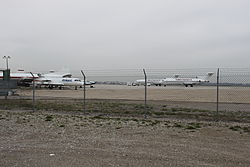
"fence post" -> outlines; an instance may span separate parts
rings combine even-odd
[[[217,93],[216,98],[217,96],[216,105],[216,110],[217,120],[219,117],[219,88],[220,80],[219,82],[220,78],[220,70],[218,67],[217,74]]]
[[[35,78],[32,72],[29,73],[32,75],[33,79],[33,96],[32,100],[33,104],[33,112],[35,112]]]
[[[7,69],[3,71],[3,80],[7,81],[6,82],[7,88],[6,87],[7,90],[6,91],[5,100],[9,99],[7,98],[9,94],[10,88],[10,69],[9,71],[8,66],[7,64]],[[7,62],[7,59],[6,60]]]
[[[145,113],[144,117],[146,118],[147,110],[147,75],[145,69],[143,69],[144,76],[145,80],[145,92],[144,103],[145,107],[144,105],[145,109]]]
[[[85,113],[86,109],[86,77],[83,71],[84,70],[81,70],[82,76],[83,74],[84,82],[83,86],[84,90],[84,97],[83,101],[84,105],[83,103],[84,107],[83,105],[84,109],[83,107]]]

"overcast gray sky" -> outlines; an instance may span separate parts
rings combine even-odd
[[[0,0],[0,56],[11,55],[10,66],[14,69],[21,68],[27,70],[41,70],[60,69],[64,67],[74,70],[83,69],[102,69],[169,68],[174,68],[249,67],[250,61],[250,0]],[[0,62],[0,67],[5,67],[5,62],[2,58]]]

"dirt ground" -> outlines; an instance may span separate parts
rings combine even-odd
[[[144,118],[140,116],[136,117],[128,117],[124,118],[117,115],[106,117],[95,115],[80,113],[60,111],[49,111],[41,110],[34,112],[17,109],[0,109],[0,166],[6,167],[13,166],[32,166],[30,167],[57,166],[65,167],[72,166],[150,166],[214,166],[233,167],[238,166],[246,167],[250,166],[250,126],[249,121],[244,122],[218,122],[201,120],[168,118],[161,119],[152,117]],[[197,87],[193,88],[175,87],[166,88],[162,87],[149,87],[149,101],[163,105],[169,99],[173,100],[167,104],[170,108],[181,104],[190,107],[201,105],[211,107],[214,101],[216,91],[214,87]],[[137,87],[101,85],[96,85],[95,88],[87,88],[87,99],[112,99],[143,100],[144,96],[144,87]],[[237,112],[241,107],[250,112],[250,92],[249,88],[222,88],[220,93],[225,101],[231,101],[238,104],[233,106]],[[71,98],[83,98],[83,93],[82,89],[76,90],[64,89],[66,90],[51,90],[41,89],[36,91],[36,99],[43,98],[47,99],[56,97],[64,99]],[[32,97],[32,89],[19,89],[15,98],[28,98]],[[190,103],[189,98],[191,101],[200,103]]]
[[[159,102],[162,103],[166,102],[174,107],[183,107],[203,109],[210,110],[216,110],[216,87],[212,86],[196,86],[192,88],[190,87],[187,88],[183,86],[174,86],[162,87],[150,86],[148,88],[147,97],[148,103],[155,103]],[[97,99],[109,99],[137,101],[141,101],[143,103],[145,95],[143,86],[137,86],[115,85],[97,85],[93,88],[87,87],[86,92],[86,100]],[[219,93],[219,110],[224,111],[230,110],[231,111],[250,111],[250,87],[221,87]],[[65,88],[64,90],[54,89],[53,90],[47,89],[35,89],[35,95],[37,99],[70,98],[83,99],[83,88],[76,90],[72,88]],[[32,89],[30,88],[28,89],[18,89],[16,94],[20,95],[16,98],[32,98]]]
[[[233,123],[205,122],[201,123],[199,128],[195,129],[184,128],[189,122],[180,122],[176,120],[154,123],[154,120],[126,119],[100,119],[91,116],[71,114],[56,112],[36,112],[36,113],[21,111],[0,111],[0,166],[4,167],[15,166],[60,166],[62,167],[75,166],[159,166],[222,166],[229,167],[242,166],[246,167],[250,165],[250,134],[241,130],[232,130],[232,126],[239,127],[250,126],[247,124]]]
[[[183,86],[173,86],[163,87],[150,86],[148,89],[148,100],[156,100],[179,101],[206,102],[216,102],[216,87],[210,86],[203,86],[189,87],[187,88]],[[95,88],[91,88],[87,87],[86,91],[86,95],[87,99],[121,99],[140,100],[144,100],[144,86],[137,86],[115,85],[95,85]],[[220,102],[239,103],[250,103],[250,87],[221,87],[219,92],[220,98]],[[61,90],[55,89],[51,90],[47,89],[36,89],[36,96],[49,97],[66,97],[83,98],[83,89],[73,90],[65,87],[65,90]],[[21,96],[32,96],[32,89],[20,89],[16,92]]]

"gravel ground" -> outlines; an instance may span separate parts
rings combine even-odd
[[[182,123],[177,120],[160,121],[158,122],[149,118],[144,120],[133,118],[126,119],[118,118],[103,118],[86,115],[78,115],[71,113],[41,111],[34,113],[27,111],[16,111],[0,110],[0,167],[21,166],[58,166],[62,167],[75,166],[162,166],[223,166],[228,167],[243,166],[247,167],[250,166],[250,133],[243,130],[247,127],[250,128],[249,124],[231,123],[205,122],[201,123],[193,128],[189,128],[191,124],[182,120]]]

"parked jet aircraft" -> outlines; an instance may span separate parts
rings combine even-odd
[[[176,76],[171,78],[157,79],[148,79],[147,82],[148,84],[153,85],[159,86],[174,85],[185,85],[186,87],[191,86],[189,87],[193,87],[193,85],[197,85],[203,83],[209,82],[209,80],[208,79],[215,73],[209,72],[206,76],[202,76],[198,77],[198,76],[194,78],[182,78],[177,75]],[[145,80],[143,79],[139,79],[141,80],[137,80],[131,85],[143,85],[145,84]]]
[[[33,73],[34,77],[36,86],[46,86],[50,88],[59,87],[60,90],[63,86],[75,86],[76,90],[78,86],[79,87],[82,87],[84,84],[85,83],[78,78],[71,78],[72,75],[70,73],[66,72],[58,72],[50,71],[49,73],[41,75],[42,74]],[[33,78],[33,77],[30,72],[24,72],[24,70],[18,70],[18,72],[12,73],[10,73],[10,78],[13,79],[18,80],[18,85],[21,86],[29,86],[32,84]],[[92,86],[96,83],[93,81],[87,81],[86,80],[85,85],[89,85],[90,87],[94,87]],[[0,79],[4,78],[3,77],[3,73],[0,73]]]
[[[38,86],[45,86],[51,88],[49,89],[57,88],[62,89],[63,86],[74,86],[76,90],[78,86],[79,87],[85,86],[84,85],[84,81],[83,81],[78,78],[72,78],[70,73],[58,73],[50,72],[50,73],[42,75],[41,76],[41,77],[35,80],[35,84]],[[93,83],[94,84],[96,83],[93,81],[85,81],[85,85],[90,85],[90,87],[93,87]]]

